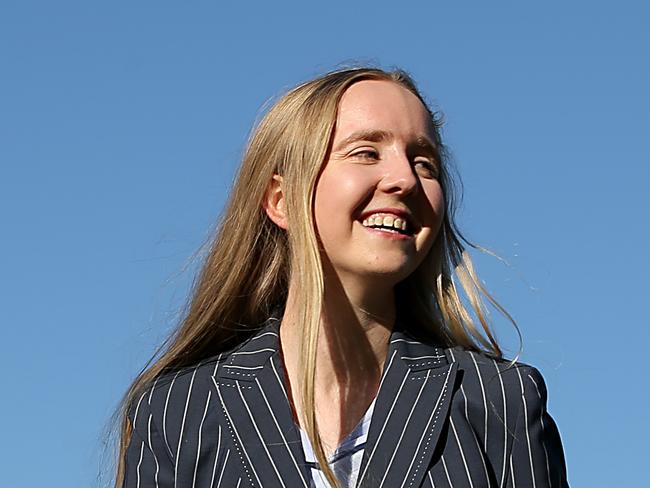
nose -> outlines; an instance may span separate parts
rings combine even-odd
[[[409,159],[406,154],[395,152],[385,159],[383,172],[379,187],[383,192],[390,193],[401,194],[406,195],[416,191],[419,185],[419,180]]]

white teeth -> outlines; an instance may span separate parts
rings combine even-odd
[[[363,220],[362,225],[369,227],[377,226],[390,227],[404,231],[406,231],[408,225],[406,220],[392,215],[381,214],[376,214],[369,217]]]

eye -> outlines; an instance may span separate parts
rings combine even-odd
[[[436,179],[439,177],[439,167],[437,162],[427,159],[419,158],[414,161],[414,165],[418,173],[427,178],[431,178]]]
[[[379,152],[373,149],[363,149],[358,151],[351,154],[351,156],[356,158],[368,160],[375,160],[379,159]]]

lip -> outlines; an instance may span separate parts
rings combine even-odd
[[[379,237],[391,240],[401,241],[405,241],[410,240],[415,238],[414,234],[399,234],[401,233],[386,230],[382,230],[374,228],[362,226],[365,230]]]
[[[366,218],[373,214],[381,213],[392,214],[406,221],[410,234],[407,236],[400,234],[403,237],[409,237],[415,234],[419,230],[419,226],[417,224],[414,220],[412,214],[407,210],[398,208],[390,207],[384,207],[364,211],[360,216],[359,221],[363,222],[362,221]],[[386,234],[386,231],[381,233]]]

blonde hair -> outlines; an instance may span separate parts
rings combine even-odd
[[[303,362],[300,394],[303,416],[301,423],[311,441],[318,462],[331,485],[337,487],[341,485],[329,467],[319,435],[314,406],[314,387],[316,363],[316,346],[324,292],[323,272],[313,217],[313,196],[318,175],[327,156],[334,130],[339,102],[344,92],[353,84],[362,80],[387,80],[403,86],[419,98],[430,114],[436,144],[442,159],[440,181],[445,197],[444,219],[438,236],[428,256],[416,272],[398,285],[395,294],[400,315],[408,314],[409,325],[436,337],[442,345],[463,347],[501,357],[502,353],[485,316],[482,295],[512,320],[480,283],[463,243],[476,247],[463,237],[454,223],[454,185],[446,163],[448,158],[440,136],[441,120],[427,105],[409,76],[400,70],[389,72],[374,68],[355,68],[335,71],[295,87],[277,101],[260,121],[251,136],[226,208],[216,232],[207,257],[193,288],[186,313],[178,329],[165,343],[158,358],[139,375],[126,394],[122,407],[121,435],[116,485],[121,485],[124,474],[124,459],[132,427],[126,414],[134,399],[159,375],[195,364],[205,358],[232,347],[251,335],[275,308],[286,303],[289,280],[294,279],[304,293],[297,322],[304,324],[305,332],[300,356]],[[262,207],[262,199],[274,174],[282,175],[289,232],[283,231],[268,218]],[[462,299],[453,276],[454,271],[480,324],[476,325]]]

